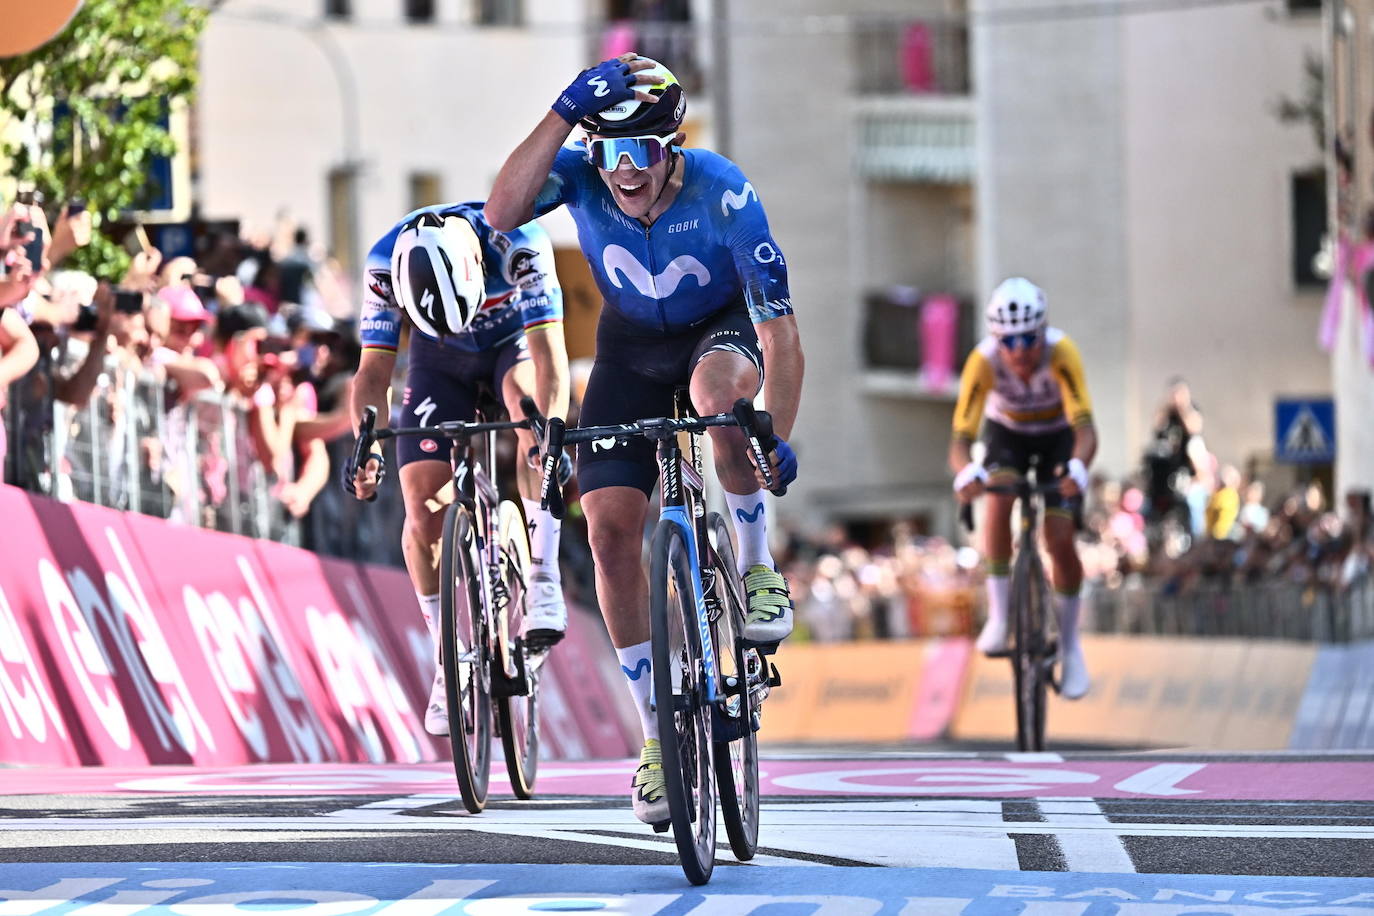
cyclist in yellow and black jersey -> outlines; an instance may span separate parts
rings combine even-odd
[[[984,313],[989,333],[970,354],[963,369],[949,455],[956,493],[963,502],[982,495],[985,482],[1008,483],[1026,472],[1032,455],[1038,456],[1038,468],[1061,476],[1059,493],[1046,493],[1043,533],[1049,551],[1061,634],[1062,678],[1060,695],[1075,700],[1087,692],[1090,682],[1078,637],[1079,596],[1083,572],[1074,542],[1073,518],[1062,502],[1085,492],[1088,482],[1087,470],[1098,444],[1078,348],[1064,332],[1048,326],[1045,293],[1024,278],[1006,279],[995,291]],[[976,643],[983,653],[1006,649],[1008,634],[1007,613],[1012,542],[1010,519],[1014,496],[990,492],[985,520],[988,617]],[[973,459],[972,447],[982,426],[986,453],[981,462]]]

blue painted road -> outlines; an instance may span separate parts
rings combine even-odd
[[[1374,879],[1200,875],[1103,874],[941,869],[787,867],[783,868],[720,867],[706,888],[690,888],[678,868],[568,865],[457,865],[203,862],[199,863],[0,863],[0,916],[114,916],[304,916],[437,916],[442,913],[481,916],[582,912],[674,916],[687,913],[772,916],[935,916],[1009,914],[1032,916],[1262,916],[1266,914],[1374,914]]]

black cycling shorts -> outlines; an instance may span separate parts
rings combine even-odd
[[[1075,439],[1073,428],[1067,426],[1061,429],[1041,434],[1030,434],[1017,432],[989,419],[984,425],[983,440],[987,449],[984,465],[991,478],[999,472],[1023,476],[1029,467],[1032,454],[1038,456],[1037,472],[1040,483],[1047,482],[1048,476],[1062,474],[1064,467],[1072,456]],[[1043,494],[1046,510],[1062,506],[1062,498],[1058,492],[1051,491]]]
[[[486,386],[501,401],[502,383],[507,372],[519,362],[529,359],[527,340],[523,334],[496,349],[473,353],[446,346],[417,334],[411,334],[401,422],[403,426],[426,426],[448,421],[470,421],[474,419],[480,392]],[[449,440],[415,436],[398,437],[397,453],[398,467],[420,460],[449,461]]]
[[[711,351],[733,352],[749,360],[758,369],[761,386],[763,374],[763,359],[755,331],[743,304],[720,311],[681,333],[666,335],[645,334],[604,315],[597,332],[597,352],[583,400],[579,424],[585,426],[621,423],[673,414],[675,389],[687,385],[697,364]],[[637,437],[624,444],[608,445],[601,440],[577,445],[577,480],[582,493],[609,486],[630,486],[651,494],[656,486],[658,474],[654,442]]]

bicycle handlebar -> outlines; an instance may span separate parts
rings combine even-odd
[[[1047,482],[1032,485],[1023,480],[1012,484],[984,484],[983,493],[1010,495],[1026,498],[1033,493],[1047,494],[1059,493],[1060,489],[1059,482],[1064,478],[1060,477]],[[966,529],[971,532],[975,529],[972,501],[961,503],[960,519]],[[1082,506],[1082,493],[1067,501],[1073,505],[1073,516],[1076,530],[1083,531]]]
[[[702,417],[671,418],[667,417],[648,418],[620,424],[567,428],[562,418],[543,418],[531,397],[521,399],[521,406],[544,456],[540,499],[542,508],[548,509],[555,518],[561,519],[565,508],[561,490],[555,483],[559,455],[565,446],[601,439],[615,438],[618,442],[639,436],[661,442],[682,432],[701,433],[710,427],[737,426],[743,429],[766,480],[771,486],[773,479],[766,457],[776,446],[771,415],[764,411],[756,411],[748,400],[742,398],[737,401],[732,412]],[[786,492],[784,487],[778,495]]]

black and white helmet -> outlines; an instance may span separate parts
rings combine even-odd
[[[443,215],[431,212],[419,214],[403,226],[393,248],[391,267],[394,295],[401,308],[420,331],[435,338],[459,333],[467,328],[485,300],[485,280],[480,239],[471,223],[460,215]]]
[[[989,333],[999,337],[1008,335],[1038,331],[1045,327],[1047,319],[1046,297],[1042,290],[1025,278],[1015,277],[1005,280],[996,288],[985,310],[985,319]]]

